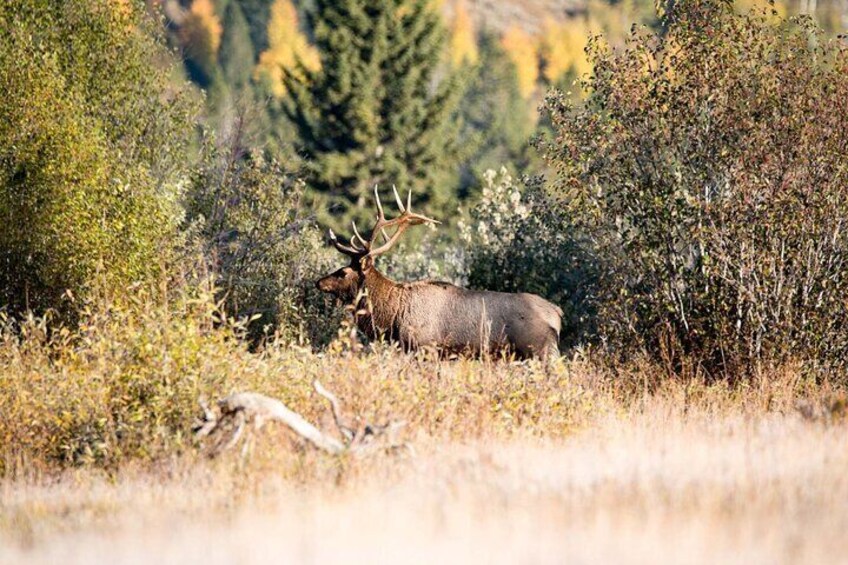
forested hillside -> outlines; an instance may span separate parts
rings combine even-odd
[[[599,33],[615,45],[623,42],[634,23],[660,28],[653,0],[610,1],[606,0],[428,0],[425,4],[444,26],[445,46],[429,54],[432,80],[452,90],[455,100],[443,110],[456,131],[441,138],[462,140],[463,152],[444,148],[441,170],[421,166],[430,172],[427,208],[440,213],[449,212],[464,196],[480,187],[484,170],[504,166],[514,173],[528,172],[530,164],[537,165],[527,142],[540,126],[536,110],[546,90],[554,86],[581,95],[573,83],[591,70],[585,50],[589,36]],[[350,218],[350,204],[359,203],[365,185],[387,181],[376,169],[387,166],[398,183],[425,176],[392,165],[355,163],[345,149],[346,164],[336,163],[331,167],[338,180],[327,181],[328,161],[303,146],[305,126],[286,111],[286,72],[297,78],[321,70],[322,60],[315,25],[329,5],[315,0],[161,0],[170,42],[183,54],[187,76],[205,91],[209,125],[225,131],[240,112],[249,114],[241,142],[292,164],[322,169],[309,189],[333,214],[321,214],[322,221],[341,225],[339,218]],[[845,0],[791,1],[744,0],[736,3],[739,11],[768,6],[780,15],[812,13],[831,34],[848,28],[848,4]],[[368,151],[391,147],[375,138]],[[395,152],[382,153],[397,164],[405,159]],[[324,92],[317,84],[309,96]],[[325,41],[323,48],[334,45],[333,41]]]

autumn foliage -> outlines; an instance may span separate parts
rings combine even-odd
[[[848,362],[848,334],[845,329],[848,282],[848,179],[844,160],[848,146],[848,50],[842,41],[827,39],[807,18],[775,21],[772,11],[736,14],[726,2],[706,0],[680,6],[668,14],[666,34],[637,29],[622,50],[595,41],[590,50],[594,72],[584,83],[590,97],[578,108],[560,93],[553,93],[545,104],[557,137],[540,146],[556,174],[551,187],[562,199],[565,214],[576,221],[575,229],[594,251],[604,273],[597,294],[603,336],[609,343],[641,345],[665,361],[673,371],[689,361],[726,376],[742,374],[769,363],[800,357],[812,366],[845,367]]]
[[[518,27],[509,27],[501,39],[503,48],[514,64],[517,72],[518,83],[520,92],[525,98],[529,98],[536,92],[539,75],[539,62],[537,40],[531,35]]]
[[[458,0],[455,5],[453,19],[450,25],[450,36],[449,53],[451,61],[454,66],[459,66],[465,63],[473,65],[477,63],[479,59],[479,54],[478,39],[476,35],[476,31],[465,0]]]
[[[293,72],[299,76],[298,65],[301,64],[309,70],[316,70],[320,68],[320,61],[317,50],[310,44],[300,28],[298,13],[291,0],[275,0],[271,7],[271,13],[268,25],[268,49],[261,54],[256,71],[259,76],[266,76],[270,81],[272,92],[278,97],[282,97],[286,91],[283,79],[285,71]]]

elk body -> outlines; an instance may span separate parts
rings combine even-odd
[[[376,190],[377,220],[367,241],[353,225],[354,235],[348,244],[342,244],[330,229],[330,240],[338,251],[350,257],[350,264],[319,280],[316,286],[322,291],[332,294],[347,304],[354,305],[361,314],[357,316],[357,326],[371,338],[382,337],[400,342],[406,350],[428,347],[445,352],[481,353],[509,349],[522,358],[557,356],[562,310],[535,294],[468,290],[445,282],[425,281],[403,283],[392,281],[377,270],[375,258],[388,251],[409,226],[439,222],[411,212],[411,192],[405,207],[395,189],[394,194],[401,212],[399,217],[387,221]],[[378,247],[375,242],[381,234],[386,241]],[[390,236],[387,229],[395,232]]]

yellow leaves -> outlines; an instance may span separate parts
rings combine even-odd
[[[787,15],[787,10],[786,6],[783,2],[777,1],[772,3],[767,0],[737,0],[733,6],[741,13],[747,13],[753,10],[760,12],[765,12],[767,15],[775,17],[777,19],[784,19]]]
[[[208,43],[211,52],[216,54],[220,46],[222,31],[222,26],[220,20],[215,13],[214,7],[211,0],[194,0],[191,6],[190,17],[195,18],[197,21],[207,33]]]
[[[437,13],[443,13],[445,8],[446,0],[430,0],[428,4],[430,9]]]
[[[223,30],[220,20],[216,14],[212,0],[194,0],[192,3],[180,33],[182,43],[185,45],[190,56],[207,69],[212,68],[215,64]]]
[[[539,62],[536,39],[519,27],[511,26],[504,34],[501,41],[505,51],[516,67],[519,90],[523,97],[530,98],[536,90],[536,84],[539,77]]]
[[[516,67],[519,90],[523,97],[529,98],[536,92],[537,84],[541,74],[548,83],[556,83],[571,72],[577,77],[581,76],[591,71],[591,66],[586,56],[585,50],[590,32],[590,24],[584,17],[579,17],[560,21],[550,18],[545,21],[541,35],[537,38],[517,27],[508,28],[502,38],[502,46]]]
[[[479,58],[477,39],[473,22],[469,13],[465,0],[457,0],[454,14],[450,29],[450,60],[455,67],[458,67],[465,63],[470,64],[476,64]]]
[[[307,69],[316,70],[320,68],[320,60],[317,50],[309,43],[304,35],[300,30],[297,11],[290,0],[276,0],[271,8],[271,13],[268,25],[268,31],[269,49],[260,55],[260,60],[255,72],[259,76],[266,75],[270,80],[273,95],[281,98],[285,93],[285,87],[283,81],[283,70],[296,71],[298,61],[302,62]]]
[[[113,13],[119,21],[119,25],[125,26],[128,30],[132,28],[132,20],[134,13],[134,6],[131,0],[115,0],[110,5]]]
[[[584,51],[588,41],[589,29],[587,22],[582,18],[574,18],[560,22],[549,19],[545,21],[541,46],[541,55],[543,62],[543,73],[546,80],[551,83],[556,83],[571,71],[577,78],[591,71],[591,66]]]

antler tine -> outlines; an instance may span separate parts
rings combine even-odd
[[[378,186],[379,185],[375,184],[374,191],[375,199],[378,210],[378,220],[385,220],[384,212],[379,195],[378,190]]]
[[[389,221],[385,226],[381,226],[381,230],[386,238],[386,242],[376,248],[372,246],[368,251],[368,255],[373,258],[378,256],[386,252],[393,247],[399,238],[409,226],[418,225],[426,223],[439,224],[440,222],[434,219],[417,214],[412,213],[407,209],[400,217]],[[395,226],[396,224],[397,228],[390,238],[382,227]]]
[[[400,197],[398,193],[395,185],[392,186],[394,195],[396,199],[397,204],[401,212],[406,212],[406,210]]]
[[[366,250],[357,248],[354,241],[351,239],[351,245],[346,245],[341,243],[331,228],[328,231],[330,241],[339,252],[349,256],[361,256]]]
[[[352,225],[354,233],[355,238],[359,240],[364,250],[370,249],[370,243],[365,240],[360,234],[354,221],[352,221]],[[355,243],[353,239],[351,239],[351,243]]]
[[[427,223],[434,224],[440,224],[437,220],[413,213],[411,209],[412,191],[410,190],[407,196],[407,201],[405,206],[397,190],[396,186],[392,184],[392,190],[401,213],[398,217],[388,220],[385,217],[384,209],[379,196],[379,187],[375,184],[374,191],[378,214],[377,220],[372,229],[368,241],[363,237],[359,231],[355,221],[351,222],[354,234],[350,239],[348,244],[341,243],[331,228],[329,232],[329,239],[339,252],[355,258],[366,256],[376,257],[388,251],[396,242],[401,235],[409,226]],[[376,240],[381,233],[385,241],[382,245],[376,248],[374,246]],[[388,233],[387,228],[395,228],[392,234]]]

